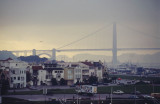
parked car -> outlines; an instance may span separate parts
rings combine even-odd
[[[108,85],[108,83],[103,83],[103,85]]]
[[[127,85],[131,85],[133,83],[131,82],[127,82]]]
[[[36,90],[38,89],[34,86],[30,86],[29,89],[32,90]]]
[[[92,86],[98,86],[98,84],[92,84]]]
[[[98,82],[98,85],[103,85],[103,83],[102,82]]]
[[[124,92],[120,90],[117,90],[112,92],[115,94],[124,94]]]
[[[72,85],[69,86],[71,87],[76,87],[76,85],[74,84]]]
[[[149,98],[153,99],[155,97],[147,95],[142,95],[144,99],[145,98]]]
[[[136,95],[132,95],[128,98],[134,99],[138,99],[139,97]]]
[[[136,92],[132,92],[131,94],[140,95],[142,93],[139,91],[134,91]]]
[[[126,85],[123,83],[118,83],[118,85],[122,86]]]
[[[152,97],[160,99],[160,93],[151,93],[151,95]]]

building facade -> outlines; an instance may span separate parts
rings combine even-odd
[[[8,60],[2,60],[1,59],[0,64],[3,68],[3,69],[7,71],[9,75],[8,78],[9,76],[9,82],[10,88],[22,88],[26,87],[26,72],[28,65],[27,63],[22,61],[14,60],[10,58],[6,59]]]

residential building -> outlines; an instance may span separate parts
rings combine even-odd
[[[70,67],[66,68],[64,68],[64,78],[67,82],[67,85],[73,85],[74,83],[74,68]]]
[[[75,67],[74,70],[74,83],[78,82],[76,81],[83,82],[82,75],[82,68],[80,67]]]
[[[0,63],[1,69],[2,67],[4,71],[5,69],[9,75],[8,76],[9,80],[10,88],[22,88],[26,87],[26,72],[28,65],[28,63],[22,61],[16,60],[14,60],[10,58],[6,59],[8,60],[1,60]]]
[[[33,85],[35,86],[39,85],[43,85],[46,81],[46,70],[43,69],[42,65],[33,65],[32,68],[32,70],[31,74],[32,72],[32,77]]]
[[[46,70],[46,82],[44,82],[48,85],[51,85],[52,84],[51,81],[52,78],[56,78],[56,79],[58,82],[62,79],[60,78],[64,78],[64,68],[58,67],[57,68],[57,63],[51,64],[53,63],[49,64],[44,64],[44,70]]]

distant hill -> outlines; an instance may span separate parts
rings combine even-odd
[[[22,61],[24,61],[30,63],[42,63],[47,61],[49,59],[45,58],[41,58],[38,56],[29,56],[23,57],[25,56],[21,56],[17,58]]]
[[[118,61],[121,63],[131,62],[132,63],[137,63],[142,64],[140,63],[151,64],[160,64],[160,52],[153,54],[143,54],[145,55],[139,54],[129,53],[123,54],[119,56],[118,57]],[[71,61],[69,62],[76,61],[81,61],[90,60],[97,61],[101,60],[103,62],[105,59],[105,62],[109,63],[112,62],[112,56],[101,55],[87,54],[78,54],[74,56],[72,57],[74,58],[70,58],[64,55],[58,55],[56,59],[60,61],[62,60],[65,61]],[[19,59],[23,61],[30,62],[34,62],[38,63],[40,62],[44,62],[48,60],[47,58],[41,58],[38,56],[28,56],[26,57],[22,56],[18,58]],[[15,55],[8,51],[0,51],[0,60],[4,60],[8,58],[11,58],[16,60],[17,58]]]
[[[138,63],[160,63],[160,52],[153,54],[143,54],[145,55],[139,54],[129,53],[123,54],[119,56],[118,57],[118,61],[121,63],[127,62]],[[105,62],[112,62],[112,56],[101,55],[85,54],[78,54],[74,56],[72,57],[74,58],[70,58],[68,57],[63,55],[57,56],[58,61],[59,60],[70,61],[77,61],[92,60],[96,61],[101,60],[103,62],[105,59]]]
[[[15,59],[13,60],[17,60],[17,57],[13,54],[11,53],[13,52],[7,51],[0,51],[0,60],[4,60],[10,58]]]

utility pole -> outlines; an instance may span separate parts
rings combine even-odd
[[[78,91],[77,93],[77,104],[78,104]]]
[[[136,93],[136,85],[135,88],[135,104],[136,104],[136,96],[137,98]]]
[[[113,88],[111,86],[111,104],[112,104],[112,92]]]

